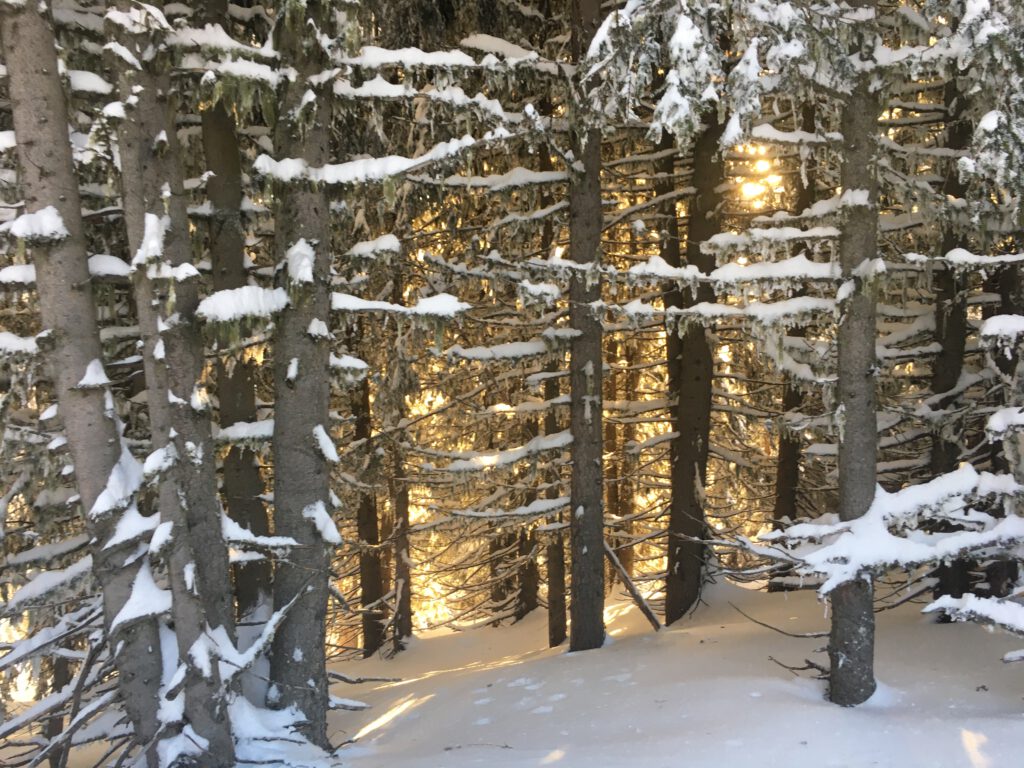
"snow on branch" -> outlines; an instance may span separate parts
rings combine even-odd
[[[508,342],[490,346],[471,347],[467,348],[460,345],[455,345],[444,351],[447,357],[474,361],[515,360],[542,355],[551,351],[551,345],[543,339],[534,339],[528,341]]]
[[[0,285],[5,286],[11,286],[19,290],[34,284],[36,280],[36,274],[34,265],[30,264],[16,264],[0,269]]]
[[[800,296],[773,302],[752,302],[744,306],[730,305],[711,302],[701,302],[687,308],[661,308],[639,299],[611,308],[631,317],[656,317],[660,316],[685,319],[703,323],[710,323],[726,319],[747,320],[759,325],[770,326],[796,324],[804,318],[821,314],[834,314],[836,305],[835,300],[806,296]]]
[[[398,49],[387,49],[375,46],[364,46],[358,55],[341,58],[339,63],[367,68],[400,67],[404,69],[414,67],[475,68],[479,65],[472,57],[461,51],[454,50],[429,52],[413,47]]]
[[[740,233],[722,233],[715,235],[700,245],[704,252],[718,254],[736,250],[750,251],[768,245],[776,245],[797,242],[806,242],[836,239],[841,235],[839,228],[828,226],[820,226],[807,229],[793,227],[752,228]]]
[[[393,234],[386,234],[372,240],[362,241],[355,244],[346,252],[346,256],[354,258],[362,258],[373,257],[383,253],[399,253],[401,246],[399,239]]]
[[[312,167],[302,158],[288,158],[276,160],[263,153],[252,164],[257,173],[285,183],[304,180],[331,185],[350,185],[377,182],[406,173],[431,163],[456,157],[465,150],[479,144],[507,138],[510,134],[506,130],[498,129],[486,133],[480,140],[469,135],[438,144],[417,157],[390,156],[354,160],[343,163]]]
[[[37,602],[56,590],[84,577],[90,573],[92,566],[92,555],[87,555],[66,568],[42,572],[36,576],[14,594],[9,601],[2,605],[3,613],[9,614],[29,603]]]
[[[489,508],[481,510],[465,509],[450,511],[451,516],[479,519],[494,519],[542,517],[568,508],[570,501],[570,497],[558,497],[551,499],[537,499],[525,505],[509,509]]]
[[[452,317],[471,308],[472,306],[447,293],[443,293],[420,299],[415,305],[408,307],[386,301],[368,300],[344,293],[333,293],[331,299],[332,310],[350,312],[372,312],[377,311],[416,316]]]
[[[6,331],[0,331],[0,358],[4,357],[35,356],[38,352],[38,346],[35,338],[21,337]]]
[[[144,478],[143,466],[130,452],[126,445],[122,445],[120,458],[111,471],[104,489],[97,498],[89,512],[89,516],[95,520],[117,510],[126,508],[132,501],[136,493],[142,485]]]
[[[534,438],[522,446],[505,450],[485,452],[463,452],[460,457],[445,467],[437,468],[451,472],[469,472],[507,466],[528,457],[547,451],[565,448],[572,443],[572,435],[568,430],[549,435],[545,435]],[[434,468],[425,464],[423,468]]]
[[[832,132],[822,135],[799,130],[789,131],[781,131],[769,123],[752,126],[750,133],[751,137],[756,140],[773,143],[807,145],[814,144],[818,145],[822,144],[839,142],[842,138],[841,134]]]
[[[568,173],[561,171],[536,171],[522,167],[516,167],[505,173],[485,176],[469,176],[453,175],[448,177],[442,182],[445,187],[462,187],[468,189],[484,189],[494,192],[534,185],[568,181]]]
[[[720,290],[726,286],[743,285],[754,282],[764,282],[779,284],[795,281],[819,281],[836,280],[840,275],[838,264],[831,262],[816,262],[809,260],[803,253],[793,257],[775,262],[751,263],[753,264],[728,263],[712,271],[709,277]]]
[[[881,573],[892,568],[908,568],[987,549],[1010,549],[1024,542],[1024,518],[1013,516],[999,518],[968,508],[969,502],[985,497],[1008,497],[1024,490],[1011,476],[977,472],[970,464],[963,464],[959,469],[918,485],[909,486],[893,493],[877,488],[873,504],[863,516],[852,521],[839,521],[834,514],[827,514],[816,520],[791,526],[784,531],[773,531],[760,535],[760,542],[784,547],[780,552],[754,547],[760,554],[794,563],[797,573],[823,575],[826,579],[819,591],[825,595],[841,584],[866,575]],[[921,525],[930,516],[958,522],[962,530],[946,533],[933,533],[922,530]]]
[[[47,206],[35,212],[23,214],[8,222],[0,223],[0,233],[4,233],[16,238],[25,240],[31,243],[38,243],[57,242],[68,237],[69,233],[60,214],[54,206]]]
[[[249,285],[236,288],[217,291],[201,301],[196,311],[197,316],[208,322],[225,323],[235,322],[248,318],[268,318],[287,307],[289,303],[287,292],[282,288],[263,288],[258,286]]]
[[[942,611],[960,621],[969,621],[996,626],[1018,635],[1024,635],[1024,606],[1011,600],[983,597],[972,594],[967,594],[959,598],[948,595],[944,595],[924,608],[922,612],[929,613]],[[1017,650],[1006,654],[1002,659],[1007,662],[1024,661],[1024,650]]]
[[[230,35],[218,24],[208,24],[201,28],[183,28],[170,33],[166,39],[167,44],[173,47],[188,49],[201,49],[209,51],[220,51],[272,59],[277,57],[277,53],[267,45],[260,48],[240,42]]]
[[[267,442],[273,438],[274,424],[273,418],[260,421],[252,422],[236,422],[228,426],[219,428],[213,424],[213,439],[219,443],[252,443]]]
[[[284,536],[257,536],[226,515],[222,515],[222,532],[226,542],[244,548],[253,548],[273,551],[286,549],[298,546],[298,542],[293,538]]]
[[[313,524],[323,540],[327,543],[338,547],[343,543],[340,534],[323,501],[318,501],[306,506],[302,512],[302,516]]]
[[[1016,346],[1020,337],[1024,335],[1024,315],[995,315],[984,320],[980,332],[980,339],[982,344],[990,348],[996,348],[1011,349]]]
[[[132,587],[131,594],[111,623],[110,631],[114,632],[120,625],[133,623],[145,618],[169,612],[171,608],[171,592],[158,586],[154,579],[148,557],[144,557],[136,574]]]

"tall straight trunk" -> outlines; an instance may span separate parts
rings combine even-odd
[[[385,643],[384,623],[385,615],[381,602],[384,594],[384,580],[381,559],[379,526],[376,496],[371,490],[361,490],[357,513],[357,532],[359,541],[360,595],[362,611],[363,657],[368,658],[375,654]],[[371,443],[372,431],[369,379],[364,379],[360,386],[358,399],[353,410],[355,419],[354,440],[363,442],[365,455],[369,461],[373,451]]]
[[[491,585],[490,592],[490,601],[492,610],[499,615],[505,612],[516,599],[516,572],[513,565],[518,553],[518,538],[515,532],[507,530],[499,530],[492,533],[489,545],[489,565]],[[496,618],[491,625],[496,626],[500,625],[501,618]]]
[[[539,606],[539,592],[540,580],[537,556],[538,551],[536,529],[527,523],[523,523],[511,534],[516,543],[509,559],[515,561],[510,574],[511,587],[514,592],[513,613],[513,621],[519,621]],[[540,419],[530,419],[524,425],[524,439],[528,441],[540,436]],[[524,504],[528,505],[537,500],[536,485],[544,479],[537,475],[533,477],[533,487],[526,491],[523,498]],[[522,477],[517,481],[530,483],[530,478]]]
[[[619,519],[621,515],[621,444],[617,440],[617,426],[614,420],[606,419],[603,426],[603,451],[608,455],[604,465],[606,476],[604,486],[606,515],[611,523],[609,538],[615,543],[619,538]],[[622,374],[613,368],[604,381],[606,399],[614,401],[618,399],[617,390]],[[608,356],[612,366],[616,366],[619,353],[619,341],[612,337],[607,340]],[[618,573],[606,561],[605,590],[606,594],[611,590]]]
[[[549,647],[557,647],[565,641],[567,634],[566,572],[564,536],[561,527],[550,533],[551,537],[545,549],[545,556],[547,577],[548,627],[548,637]],[[552,435],[559,431],[558,419],[554,407],[549,405],[544,417],[544,435]],[[549,484],[546,494],[548,498],[558,498],[560,491],[560,478],[557,466],[552,466],[548,480]],[[557,378],[551,377],[544,381],[544,398],[549,403],[559,396],[560,390]],[[556,366],[552,363],[544,369],[550,373],[555,372]],[[563,522],[560,515],[559,523]]]
[[[862,75],[841,109],[841,132],[844,140],[839,182],[844,190],[867,190],[868,204],[848,207],[839,241],[840,268],[843,280],[854,281],[855,291],[844,303],[838,333],[839,444],[838,448],[839,516],[845,522],[864,516],[874,499],[876,484],[877,439],[876,388],[876,301],[872,287],[853,274],[867,261],[876,258],[878,233],[877,120],[880,111],[879,96],[870,90],[870,78]],[[874,637],[873,584],[867,576],[844,583],[831,592],[832,618],[829,651],[831,665],[829,695],[832,702],[849,707],[865,702],[876,689],[873,668]],[[853,5],[873,9],[876,0],[860,0]]]
[[[215,291],[237,288],[248,284],[245,263],[245,237],[242,225],[242,184],[240,152],[234,117],[221,99],[201,113],[203,146],[207,170],[213,173],[205,186],[211,209],[209,221],[209,246],[212,265],[213,287]],[[268,511],[261,498],[265,491],[256,454],[250,446],[232,445],[223,460],[222,487],[227,514],[230,518],[259,537],[270,533]],[[220,426],[226,427],[239,422],[253,422],[257,419],[254,366],[247,358],[241,357],[229,364],[218,358],[216,372]],[[237,618],[246,617],[271,597],[272,566],[269,560],[244,561],[233,566]],[[206,0],[205,21],[228,28],[227,0]]]
[[[545,555],[547,586],[547,618],[549,647],[557,647],[565,641],[567,634],[566,573],[564,537],[560,528],[552,532],[545,548]],[[554,229],[550,217],[545,217],[541,234],[541,252],[547,254],[554,242]],[[552,435],[559,431],[558,419],[554,406],[549,404],[543,418],[543,430],[545,435]],[[560,495],[560,474],[557,466],[553,464],[549,473],[546,497],[553,499]],[[543,390],[545,402],[550,403],[560,395],[559,380],[552,376],[544,380]],[[553,170],[550,147],[543,145],[539,154],[538,168],[543,172]],[[552,198],[546,187],[541,188],[541,207],[548,207],[552,202]],[[541,113],[548,116],[552,109],[546,99],[540,101]],[[555,373],[559,368],[553,362],[545,366],[546,373]]]
[[[987,306],[983,312],[985,318],[995,315],[1024,315],[1024,297],[1022,293],[1021,275],[1018,268],[1011,266],[992,275],[984,282],[983,290],[987,293],[996,293],[1001,297],[998,307]],[[986,569],[986,579],[990,586],[992,596],[1005,597],[1012,593],[1020,575],[1020,565],[1018,560],[1007,559],[990,563]],[[993,361],[1000,372],[1007,378],[1016,374],[1021,356],[1018,350],[1009,356],[1002,354],[995,355]],[[992,443],[990,458],[994,472],[1010,472],[1011,468],[1005,447]],[[1013,392],[1008,392],[1006,398],[1006,404],[1013,404]]]
[[[217,666],[195,661],[206,652],[209,630],[222,630],[233,639],[234,626],[227,553],[217,492],[209,411],[201,394],[204,357],[202,335],[195,313],[200,297],[196,277],[166,278],[164,272],[191,262],[191,248],[182,169],[171,97],[169,70],[161,56],[147,61],[142,51],[152,44],[148,32],[137,36],[121,27],[111,31],[145,65],[139,70],[119,59],[119,88],[126,105],[130,95],[135,100],[118,129],[122,199],[133,266],[144,354],[148,404],[155,450],[173,450],[173,462],[160,484],[160,516],[174,525],[167,560],[172,597],[172,613],[181,662],[188,667],[184,691],[186,724],[207,744],[195,759],[197,766],[231,766],[234,761],[234,744]]]
[[[0,34],[16,136],[19,177],[27,214],[52,206],[60,216],[68,235],[59,239],[30,243],[36,278],[42,325],[50,332],[38,341],[54,386],[72,459],[86,525],[93,542],[93,573],[102,595],[105,625],[118,672],[118,688],[138,745],[150,745],[158,732],[158,693],[162,671],[158,622],[151,617],[110,629],[113,621],[131,595],[135,577],[144,559],[133,556],[137,542],[106,548],[117,523],[117,513],[90,514],[121,457],[122,447],[108,388],[100,386],[79,386],[91,364],[103,357],[89,272],[78,185],[68,138],[68,112],[58,66],[52,21],[46,5],[28,4],[0,8]],[[150,765],[155,765],[155,749],[146,753]]]
[[[775,489],[775,501],[772,516],[773,528],[779,528],[784,520],[797,518],[801,442],[799,436],[781,426],[780,430]],[[812,157],[806,161],[802,174],[798,175],[797,194],[793,207],[795,215],[809,209],[816,199],[816,168]],[[804,400],[803,392],[790,374],[784,374],[782,405],[783,414],[800,411]],[[816,108],[812,102],[802,106],[801,130],[812,135],[816,130]],[[802,326],[791,330],[792,337],[803,337],[806,331]]]
[[[535,528],[526,529],[521,529],[518,536],[518,546],[517,553],[521,563],[517,573],[517,597],[514,618],[518,622],[538,607],[539,603],[539,570],[537,562],[537,542]]]
[[[593,270],[582,267],[572,270],[569,289],[570,327],[577,333],[571,341],[570,360],[572,459],[570,516],[571,550],[570,652],[601,647],[605,634],[603,615],[604,591],[603,480],[602,467],[602,380],[603,370],[601,314],[595,305],[601,299],[600,251],[603,216],[601,201],[601,133],[585,126],[586,104],[574,104],[576,111],[572,133],[572,146],[577,165],[572,171],[569,197],[570,211],[570,259],[578,264],[594,266]],[[601,13],[600,0],[572,0],[572,44],[574,61],[580,61],[599,24]],[[577,87],[586,90],[586,83],[577,83]]]
[[[952,391],[961,376],[968,331],[967,310],[967,284],[949,264],[934,274],[936,338],[941,348],[932,365],[931,391],[936,396]],[[950,81],[944,87],[944,101],[947,112],[946,149],[963,150],[970,146],[972,136],[971,123],[964,117],[966,96],[960,92],[955,81]],[[935,589],[936,597],[946,595],[961,597],[970,590],[970,561],[959,558],[947,563],[941,563],[937,570],[938,582]],[[960,449],[956,440],[947,440],[940,430],[933,437],[930,464],[931,475],[935,477],[953,471],[959,463]],[[943,187],[943,194],[949,199],[961,199],[966,192],[966,185],[961,182],[955,163],[951,163]],[[953,224],[947,224],[943,230],[942,255],[967,245],[966,237],[957,231]],[[947,406],[955,400],[955,395],[942,400],[938,407]],[[941,614],[939,620],[948,620],[948,616]]]
[[[626,575],[631,578],[634,576],[635,551],[632,542],[634,531],[634,524],[631,518],[635,511],[636,505],[635,497],[637,490],[637,453],[623,450],[620,456],[620,500],[621,512],[626,518],[618,527],[620,538],[616,549],[616,553]],[[622,399],[630,399],[637,393],[640,383],[640,371],[635,365],[636,347],[627,341],[624,346],[624,358],[628,368],[625,374],[625,388]],[[632,445],[638,438],[637,424],[630,419],[623,425],[622,446]]]
[[[706,549],[702,540],[707,536],[703,497],[710,439],[713,364],[711,347],[704,328],[694,322],[679,329],[668,328],[667,351],[670,395],[674,400],[672,423],[677,436],[671,443],[671,494],[668,533],[668,568],[666,576],[665,623],[670,624],[685,615],[698,601],[702,588]],[[693,152],[693,177],[696,190],[689,206],[685,256],[688,263],[708,275],[714,268],[714,257],[701,251],[700,244],[721,231],[721,187],[725,180],[725,165],[718,149],[723,127],[712,113],[696,142]],[[682,266],[679,231],[674,200],[665,204],[667,236],[662,240],[662,258],[672,266]],[[675,285],[665,293],[666,308],[680,308],[704,301],[715,301],[711,286],[702,282],[695,295]],[[661,161],[656,189],[663,195],[672,190],[671,174],[674,167],[671,157]],[[666,138],[661,147],[672,146]]]
[[[277,564],[274,580],[274,609],[279,612],[291,603],[287,618],[277,632],[272,647],[270,704],[281,707],[296,706],[306,718],[303,734],[313,742],[327,749],[326,716],[328,705],[325,646],[332,546],[324,534],[332,528],[328,461],[318,443],[317,434],[329,431],[329,340],[321,333],[309,333],[312,324],[329,322],[331,243],[329,200],[324,187],[303,180],[275,185],[275,252],[279,264],[286,265],[304,247],[313,250],[310,281],[305,281],[302,269],[283,269],[291,304],[278,318],[274,352],[275,422],[273,441],[275,534],[294,538],[299,544],[286,559]],[[294,67],[298,77],[283,84],[274,135],[275,150],[281,158],[299,158],[314,168],[328,163],[331,98],[322,98],[302,107],[308,78],[321,72],[327,63],[319,40],[309,27],[326,28],[329,10],[319,4],[291,4],[276,22],[274,42],[283,66]]]
[[[391,482],[394,517],[394,576],[396,613],[393,626],[393,651],[398,652],[406,648],[408,640],[412,635],[411,563],[409,545],[409,491],[404,477],[405,471],[404,461],[399,450],[395,465],[395,476]]]

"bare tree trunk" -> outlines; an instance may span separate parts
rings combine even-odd
[[[409,545],[409,491],[404,477],[405,471],[404,462],[399,452],[395,465],[395,476],[392,480],[392,501],[394,509],[394,574],[396,610],[393,631],[394,652],[398,652],[406,648],[406,640],[412,637],[411,564]]]
[[[985,281],[983,291],[998,293],[1001,299],[998,308],[987,307],[984,312],[985,316],[991,316],[997,314],[1024,314],[1024,299],[1019,268],[1011,266],[995,274]],[[1012,593],[1020,575],[1020,560],[1007,559],[991,563],[986,570],[991,594],[997,597],[1005,597]],[[995,355],[994,364],[1004,376],[1009,377],[1018,373],[1021,356],[1019,349],[1008,357],[1003,354]],[[993,472],[1010,472],[1011,468],[1006,451],[993,443],[991,457]],[[1006,403],[1013,403],[1013,392],[1007,392]]]
[[[869,89],[869,78],[862,77],[842,107],[841,131],[844,138],[840,180],[843,190],[867,190],[867,204],[848,207],[838,246],[842,278],[854,281],[855,291],[844,304],[838,331],[839,447],[838,446],[839,514],[842,521],[855,520],[866,513],[873,501],[876,489],[877,427],[875,380],[876,366],[876,300],[871,286],[854,274],[864,263],[877,257],[878,189],[876,162],[877,119],[880,112],[879,97]],[[873,670],[874,633],[873,584],[868,578],[859,578],[840,585],[831,593],[832,621],[829,649],[831,666],[829,696],[834,703],[852,707],[869,699],[876,687]],[[861,0],[854,5],[873,9],[876,0]]]
[[[301,545],[275,568],[274,605],[276,612],[295,601],[273,641],[271,657],[271,689],[268,700],[275,707],[297,706],[306,718],[304,736],[324,748],[329,747],[326,729],[328,702],[325,648],[332,545],[323,532],[332,528],[328,460],[317,442],[317,433],[329,432],[329,340],[322,334],[309,332],[312,322],[329,323],[331,246],[329,201],[324,186],[301,181],[276,184],[275,247],[278,263],[286,264],[293,247],[312,249],[311,280],[305,281],[301,270],[284,270],[291,304],[279,317],[275,343],[274,514],[275,534],[293,537]],[[328,25],[328,9],[319,4],[288,5],[275,26],[275,44],[283,65],[295,68],[298,77],[284,85],[274,133],[275,151],[283,158],[300,158],[311,167],[321,167],[329,161],[330,97],[302,106],[308,78],[324,70],[327,61],[317,37],[310,32],[310,22],[321,28]]]
[[[199,300],[197,275],[167,276],[177,267],[191,263],[191,248],[181,161],[173,109],[169,102],[172,92],[168,65],[159,57],[147,60],[142,50],[151,45],[150,33],[121,28],[111,30],[144,66],[138,70],[119,58],[119,89],[130,113],[118,128],[122,196],[137,293],[154,449],[172,451],[171,465],[160,485],[161,519],[173,521],[168,566],[173,601],[172,608],[180,657],[189,670],[184,689],[186,722],[207,745],[195,760],[197,765],[230,767],[234,761],[234,745],[217,663],[198,663],[196,659],[212,652],[209,631],[221,629],[233,640],[234,632],[227,550],[222,533],[221,512],[217,493],[209,410],[202,384],[205,359],[201,332],[195,313]],[[147,13],[134,8],[136,16]]]
[[[604,586],[603,485],[602,462],[602,383],[603,367],[601,314],[594,304],[601,299],[600,253],[603,213],[601,203],[601,132],[584,126],[586,106],[576,103],[575,125],[572,130],[573,153],[579,165],[572,172],[570,191],[570,259],[576,263],[596,267],[593,271],[583,268],[573,269],[569,289],[570,327],[579,333],[571,340],[570,361],[572,457],[570,520],[572,559],[571,563],[570,652],[601,647],[605,634],[603,618]],[[580,61],[601,19],[600,0],[573,0],[573,59]],[[586,83],[576,83],[576,87],[586,90]]]
[[[671,492],[665,608],[665,623],[670,624],[682,617],[694,606],[701,593],[706,552],[702,539],[707,536],[703,497],[709,449],[713,367],[712,352],[705,329],[698,324],[691,324],[677,331],[670,329],[667,345],[670,395],[676,400],[673,409],[673,431],[678,433],[671,446]],[[690,203],[686,248],[686,261],[708,275],[715,266],[713,256],[701,252],[701,244],[721,230],[720,207],[722,200],[720,188],[725,180],[725,165],[719,154],[719,142],[723,129],[715,115],[709,115],[707,125],[698,138],[693,151],[693,177],[696,191]],[[681,250],[674,200],[665,204],[667,236],[662,242],[662,257],[672,266],[681,266]],[[665,305],[670,308],[686,307],[700,301],[714,301],[711,286],[702,282],[695,296],[685,294],[676,284],[665,295]],[[658,180],[661,194],[671,191],[671,179]],[[673,166],[669,158],[659,171],[671,175]]]
[[[631,519],[636,510],[637,476],[637,453],[624,449],[637,441],[637,425],[632,419],[623,425],[622,444],[624,448],[620,455],[620,503],[622,514],[627,518],[619,525],[620,539],[615,553],[627,576],[631,579],[634,575],[635,550],[631,542],[634,534],[634,523]],[[634,396],[640,384],[640,372],[634,364],[636,357],[635,345],[626,342],[624,346],[624,358],[628,368],[625,374],[625,389],[622,399],[629,400]]]
[[[786,520],[795,520],[798,514],[799,488],[802,444],[799,435],[787,429],[785,424],[780,424],[775,487],[775,501],[772,513],[772,524],[775,529],[781,528]],[[803,171],[798,177],[794,213],[798,214],[809,208],[816,201],[816,166],[812,157],[806,160]],[[784,416],[801,410],[804,402],[804,393],[790,374],[783,373],[782,411]],[[816,132],[816,107],[813,102],[802,106],[801,129],[811,135]],[[769,592],[786,590],[789,586],[783,581],[770,580],[768,586]],[[792,328],[789,335],[799,338],[805,337],[805,327]],[[782,575],[789,574],[788,568]]]
[[[516,621],[521,620],[539,606],[539,571],[537,561],[537,543],[535,529],[531,527],[519,531],[517,553],[521,563],[517,575],[517,597],[514,617]]]
[[[775,496],[775,503],[772,516],[773,527],[778,528],[783,520],[797,518],[801,442],[799,437],[781,426],[778,449]],[[799,214],[810,207],[816,201],[816,167],[812,159],[806,161],[803,171],[798,177],[794,213]],[[789,374],[784,374],[782,408],[784,415],[800,410],[804,399],[802,391]],[[801,129],[812,135],[816,130],[816,108],[814,102],[802,106]],[[790,335],[804,337],[804,329],[800,327],[792,330]]]
[[[35,213],[52,206],[60,216],[67,236],[30,243],[43,327],[50,331],[38,341],[54,384],[75,470],[75,477],[88,530],[93,539],[93,572],[103,597],[104,619],[117,667],[119,692],[139,745],[151,744],[158,731],[157,707],[162,668],[158,627],[154,618],[123,624],[111,631],[111,624],[130,596],[142,559],[126,559],[138,542],[106,548],[117,521],[117,510],[91,514],[123,452],[109,390],[104,386],[79,386],[90,366],[103,360],[81,217],[81,205],[68,136],[68,110],[60,78],[51,17],[45,5],[27,4],[0,9],[0,32],[16,135],[19,176],[27,213]],[[151,765],[155,765],[155,750],[146,754]]]
[[[513,563],[518,553],[518,538],[514,532],[502,529],[491,533],[489,545],[489,562],[491,583],[490,596],[491,609],[498,613],[491,626],[498,626],[502,620],[498,617],[517,599],[516,572]]]
[[[545,556],[547,576],[548,628],[548,637],[549,647],[557,647],[565,641],[567,634],[566,569],[564,538],[562,530],[559,528],[550,534],[551,538],[545,549]],[[558,419],[553,406],[549,405],[544,417],[544,435],[552,435],[559,431]],[[560,395],[558,380],[552,377],[544,381],[544,397],[549,403]],[[557,498],[559,494],[559,473],[557,467],[552,467],[547,494],[548,498]],[[556,371],[556,366],[552,364],[545,367],[545,371],[552,372]]]
[[[934,274],[936,336],[941,348],[932,365],[931,391],[936,396],[950,392],[957,384],[961,375],[968,331],[967,310],[967,284],[949,264]],[[947,112],[946,148],[962,151],[970,146],[972,131],[970,122],[964,117],[966,97],[961,93],[954,80],[945,84],[944,101]],[[938,582],[935,589],[935,596],[949,595],[960,598],[970,590],[970,560],[960,558],[948,563],[940,563],[937,569]],[[933,435],[930,468],[933,477],[956,470],[960,457],[960,445],[953,439],[947,439],[941,432]],[[962,183],[955,163],[951,163],[942,191],[950,199],[963,198],[967,186]],[[966,246],[966,238],[955,230],[954,225],[947,224],[943,230],[942,255]],[[937,404],[940,409],[955,401],[955,394]],[[939,621],[950,620],[947,614],[939,613]]]
[[[69,659],[63,656],[54,656],[52,660],[52,668],[49,675],[49,693],[59,693],[72,679]],[[64,730],[64,717],[60,713],[47,719],[43,727],[43,734],[47,740],[52,740],[61,734]],[[64,749],[55,751],[48,759],[51,768],[61,768],[65,760],[65,753],[68,747]],[[42,691],[38,698],[42,698]]]
[[[545,555],[547,586],[547,618],[549,647],[557,647],[565,641],[567,633],[566,572],[564,537],[560,528],[550,534],[550,539],[545,548]],[[540,241],[542,253],[548,253],[554,241],[554,230],[550,216],[544,219]],[[543,430],[545,435],[552,435],[559,431],[558,419],[554,406],[549,404],[543,418]],[[550,403],[560,395],[560,387],[557,378],[550,377],[544,380],[543,391],[545,401]],[[557,466],[553,466],[548,479],[549,485],[545,496],[553,499],[559,496],[560,475]],[[545,146],[539,153],[538,167],[542,172],[553,170],[550,148]],[[541,189],[541,207],[547,207],[553,202],[546,188]],[[542,114],[549,115],[551,111],[550,103],[545,99],[540,102]],[[559,369],[553,361],[544,367],[546,372],[553,373]]]
[[[367,659],[379,650],[385,642],[384,625],[385,615],[381,603],[384,593],[384,582],[381,559],[379,526],[376,497],[370,490],[361,491],[359,506],[357,510],[357,531],[359,539],[360,587],[362,611],[363,655]],[[354,436],[356,441],[362,441],[367,463],[372,460],[372,447],[370,443],[372,435],[370,389],[368,380],[364,379],[360,386],[358,403],[354,409],[355,425]]]
[[[211,208],[209,223],[209,241],[214,291],[237,288],[247,284],[244,256],[245,238],[241,219],[242,185],[240,152],[234,118],[221,99],[201,113],[203,145],[207,169],[214,174],[207,182],[206,189]],[[270,533],[268,512],[261,498],[265,491],[256,454],[249,446],[232,445],[224,458],[222,481],[227,512],[230,518],[259,537]],[[216,370],[220,425],[226,427],[239,422],[253,422],[257,420],[254,365],[242,357],[229,364],[218,358]],[[242,562],[233,566],[237,617],[241,619],[269,600],[271,594],[272,566],[269,560]],[[208,0],[205,9],[205,21],[228,28],[227,0]]]
[[[605,480],[604,485],[606,516],[610,522],[609,538],[614,542],[619,541],[619,525],[618,521],[621,516],[620,502],[621,484],[621,445],[617,440],[618,424],[612,419],[605,419],[603,427],[603,451],[607,457],[604,463]],[[606,400],[618,400],[617,390],[622,374],[613,368],[605,379],[604,383]],[[607,341],[608,356],[612,367],[617,365],[619,353],[619,341],[611,336]],[[610,591],[619,575],[608,560],[606,564],[605,589],[606,596]]]

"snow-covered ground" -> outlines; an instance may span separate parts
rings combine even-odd
[[[351,676],[397,677],[401,682],[335,686],[334,693],[372,703],[372,710],[332,714],[333,742],[355,740],[338,753],[350,768],[435,768],[549,766],[560,768],[623,766],[642,768],[843,767],[944,768],[1018,768],[1024,754],[1024,666],[1001,663],[1003,653],[1024,646],[1023,640],[972,625],[937,625],[911,604],[879,613],[876,672],[881,684],[872,700],[857,709],[841,709],[824,701],[822,682],[796,677],[768,658],[799,666],[809,658],[825,664],[824,639],[792,639],[755,625],[734,611],[730,601],[757,618],[796,633],[828,628],[824,608],[813,592],[769,594],[718,584],[707,593],[708,604],[678,625],[655,634],[631,603],[612,600],[606,611],[611,641],[604,649],[577,654],[547,649],[543,611],[512,627],[427,634],[393,660],[375,659],[344,664],[339,670]]]

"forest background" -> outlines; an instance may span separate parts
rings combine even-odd
[[[813,584],[830,603],[829,698],[850,707],[873,695],[874,586],[898,580],[910,600],[936,592],[927,610],[1024,632],[1019,592],[1024,374],[1017,366],[1024,311],[1019,272],[1024,140],[1024,9],[1011,0],[788,2],[699,0],[394,2],[29,4],[0,3],[4,249],[0,286],[3,433],[0,520],[4,717],[7,765],[66,764],[75,745],[104,739],[114,763],[138,756],[152,765],[236,765],[271,737],[328,760],[327,711],[360,705],[329,696],[329,659],[399,653],[417,629],[508,624],[545,609],[549,643],[582,652],[603,645],[605,595],[618,582],[656,627],[685,619],[709,578],[767,580],[771,590]]]

